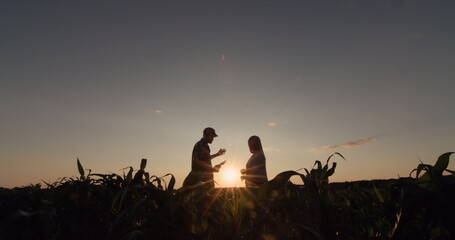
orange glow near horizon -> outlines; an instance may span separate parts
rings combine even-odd
[[[218,183],[220,187],[238,187],[243,186],[244,183],[240,180],[240,168],[230,165],[231,166],[226,166],[220,170],[219,174]]]

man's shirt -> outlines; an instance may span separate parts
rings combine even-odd
[[[213,169],[211,161],[210,152],[210,148],[207,142],[204,141],[204,139],[202,139],[196,143],[193,149],[192,156],[192,172],[197,173],[195,174],[200,174],[200,181],[213,181]]]

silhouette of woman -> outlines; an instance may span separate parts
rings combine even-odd
[[[248,141],[249,148],[252,155],[249,159],[246,165],[246,169],[242,169],[241,172],[242,176],[241,177],[242,180],[245,180],[246,187],[258,187],[262,185],[269,180],[267,178],[266,165],[266,161],[261,142],[260,138],[257,136],[251,136]]]

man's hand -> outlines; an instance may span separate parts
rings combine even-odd
[[[212,155],[210,155],[210,158],[213,159],[214,158],[222,155],[225,154],[226,150],[226,149],[221,148],[218,152]]]
[[[214,168],[215,172],[219,172],[220,169],[222,165],[223,165],[227,162],[225,161],[221,162],[221,163],[214,166]]]
[[[226,151],[227,150],[222,148],[215,154],[218,156],[224,155]]]

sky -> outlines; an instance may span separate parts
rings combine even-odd
[[[325,161],[334,152],[340,152],[347,161],[335,156],[330,160],[338,163],[332,182],[407,177],[420,161],[433,165],[440,154],[455,150],[455,2],[446,0],[346,1],[92,1],[8,1],[0,1],[0,187],[13,187],[46,182],[52,183],[63,177],[78,177],[76,160],[93,173],[122,173],[129,165],[138,170],[142,158],[148,159],[146,171],[153,175],[174,174],[178,188],[191,169],[191,152],[205,127],[213,127],[219,135],[210,146],[213,154],[221,148],[227,149],[226,154],[212,160],[214,165],[226,160],[226,164],[215,178],[219,186],[244,186],[244,182],[224,180],[225,172],[243,169],[250,155],[246,140],[253,135],[260,136],[265,152],[269,180],[282,171],[313,167],[315,160]],[[453,156],[449,168],[454,169]]]

